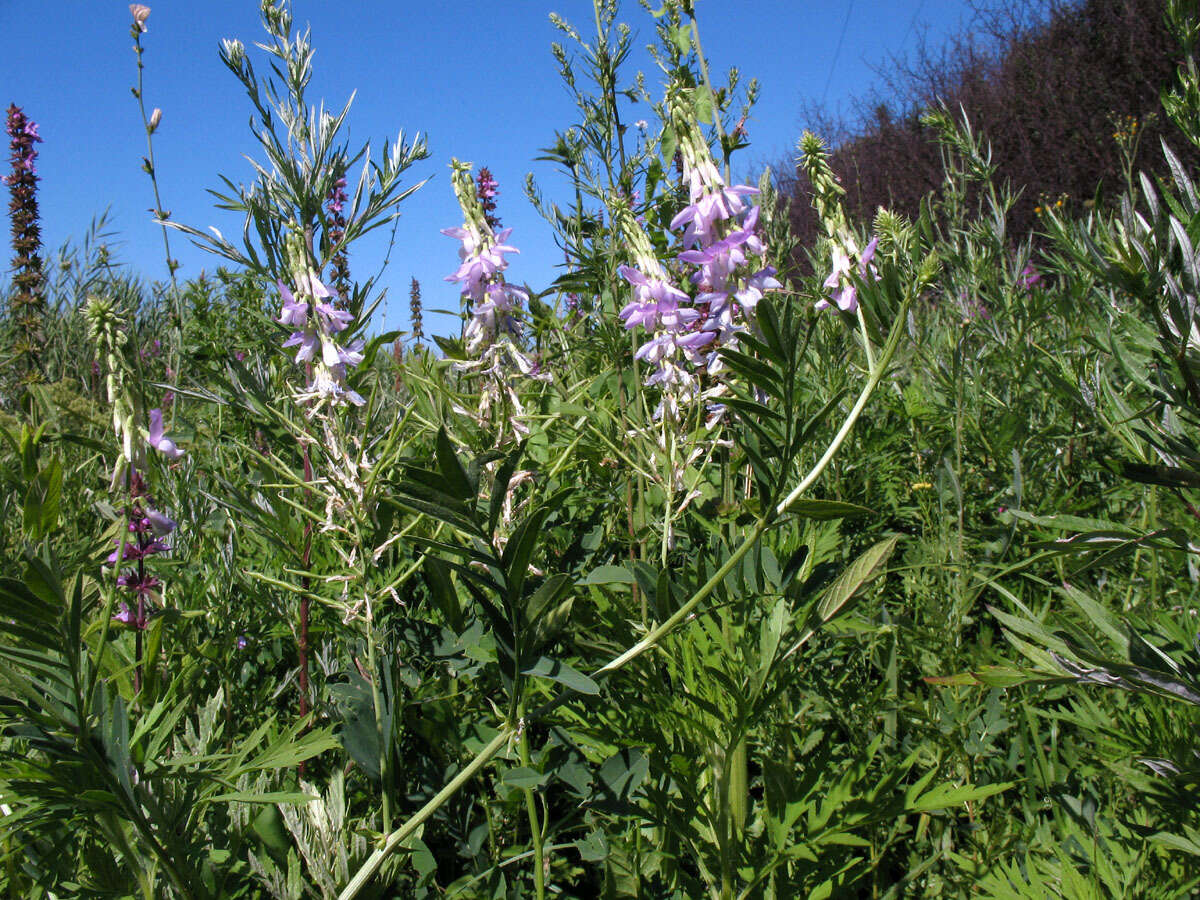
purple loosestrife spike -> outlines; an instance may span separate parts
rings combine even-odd
[[[118,576],[117,581],[118,585],[129,589],[139,594],[150,596],[160,585],[159,580],[152,575],[144,575],[140,576],[135,573],[129,573]]]
[[[421,287],[419,282],[414,275],[411,279],[410,292],[410,317],[412,332],[415,343],[419,344],[423,338]]]
[[[9,301],[9,319],[14,327],[10,351],[13,367],[19,384],[26,386],[41,380],[41,354],[45,341],[43,330],[46,312],[44,294],[43,263],[40,254],[41,242],[37,196],[36,143],[41,141],[36,124],[27,118],[19,107],[11,104],[7,112],[6,130],[10,138],[11,174],[2,177],[10,192],[13,293]]]
[[[170,547],[155,539],[143,544],[138,542],[126,542],[122,561],[133,561],[140,560],[152,555],[169,551]],[[118,547],[105,558],[110,565],[116,564],[118,560],[119,544],[117,540]]]
[[[344,208],[348,198],[346,191],[347,180],[342,174],[334,182],[326,198],[326,208],[329,219],[327,237],[330,250],[337,248],[330,260],[330,278],[336,289],[339,301],[344,304],[347,300],[350,288],[350,275],[346,250],[341,245],[344,238],[347,221],[344,214]]]
[[[481,167],[476,181],[476,187],[477,197],[486,222],[494,232],[502,226],[496,212],[496,205],[495,197],[499,194],[497,182],[487,167]]]

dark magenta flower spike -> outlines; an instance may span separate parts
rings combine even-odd
[[[13,282],[14,292],[10,302],[10,316],[15,326],[11,354],[14,375],[19,384],[26,386],[41,380],[40,350],[44,343],[43,324],[45,314],[44,281],[37,196],[36,143],[41,142],[37,124],[30,120],[18,106],[10,105],[7,115],[6,131],[10,138],[11,172],[2,177],[11,194],[10,206]]]

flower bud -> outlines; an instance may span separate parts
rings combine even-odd
[[[162,112],[160,108],[154,108],[149,120],[147,127],[148,133],[153,134],[156,130],[162,118]]]
[[[235,40],[224,39],[222,43],[223,54],[228,60],[230,64],[239,68],[245,56],[245,51],[244,44],[239,40]]]
[[[147,32],[145,22],[151,11],[150,7],[140,4],[132,4],[128,7],[133,18],[135,27],[141,32]]]

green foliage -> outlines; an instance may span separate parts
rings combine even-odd
[[[677,101],[636,138],[625,124],[652,98],[643,78],[623,75],[632,39],[613,2],[598,2],[594,39],[556,19],[581,56],[553,50],[580,116],[546,152],[573,180],[567,207],[534,196],[567,254],[568,273],[532,300],[514,342],[541,370],[499,373],[489,395],[461,339],[439,338],[443,352],[380,353],[395,335],[370,336],[351,381],[364,406],[312,404],[274,325],[270,284],[301,253],[318,269],[355,237],[395,216],[400,174],[424,152],[400,142],[379,166],[366,162],[343,239],[330,236],[323,198],[355,159],[337,140],[344,119],[308,108],[312,50],[283,3],[263,4],[273,79],[262,83],[239,43],[222,54],[252,98],[266,160],[253,187],[229,189],[223,201],[248,214],[245,247],[210,242],[243,268],[183,284],[169,297],[85,251],[50,295],[45,381],[0,426],[0,882],[10,896],[277,897],[1031,897],[1178,896],[1200,883],[1196,748],[1200,661],[1195,639],[1200,336],[1200,206],[1191,173],[1166,150],[1171,179],[1131,181],[1120,213],[1048,214],[1045,250],[1010,241],[1013,194],[998,181],[985,139],[945,109],[932,110],[946,177],[915,220],[881,209],[870,224],[847,218],[815,137],[803,141],[829,243],[810,250],[813,276],[787,269],[786,213],[763,178],[759,231],[786,286],[759,300],[753,325],[701,377],[704,391],[723,381],[720,410],[684,403],[677,418],[655,413],[661,395],[617,315],[631,294],[617,268],[631,261],[613,207],[639,214],[653,252],[667,261],[681,249],[668,224],[689,198],[672,165],[681,134],[707,144],[721,168],[743,144],[733,120],[757,89],[711,79],[690,3],[670,2],[654,13],[657,52]],[[132,506],[149,498],[179,523],[143,597],[153,609],[143,631],[116,616],[142,566],[109,564],[131,545]],[[816,312],[833,245],[865,247],[876,236],[875,257],[848,273],[859,309]],[[144,411],[160,408],[184,457],[145,449]],[[78,308],[89,293],[106,312],[102,376]],[[1190,138],[1190,77],[1164,103]],[[345,302],[364,319],[377,301],[370,281],[355,284]],[[138,461],[139,495],[110,478],[120,458]],[[119,372],[120,427],[101,378]]]

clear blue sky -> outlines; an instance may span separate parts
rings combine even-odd
[[[456,243],[438,232],[461,221],[447,173],[451,156],[489,166],[500,182],[499,214],[523,255],[510,257],[509,279],[540,289],[556,277],[557,252],[548,228],[523,198],[525,173],[534,172],[549,199],[565,199],[549,165],[533,159],[577,113],[558,77],[549,47],[555,39],[570,45],[548,20],[552,10],[578,26],[586,40],[592,19],[591,0],[539,0],[431,2],[292,0],[296,24],[311,23],[316,56],[312,96],[336,107],[357,90],[348,130],[352,145],[418,132],[428,135],[431,158],[411,169],[413,180],[431,179],[404,207],[392,261],[380,284],[390,288],[386,321],[378,313],[374,328],[407,328],[408,279],[420,279],[427,308],[457,308],[456,290],[442,278],[457,266]],[[0,103],[17,102],[40,126],[40,197],[44,242],[49,249],[83,234],[92,218],[108,207],[117,239],[114,253],[148,279],[166,278],[161,236],[147,209],[154,205],[149,180],[139,169],[146,143],[131,88],[136,77],[128,4],[119,0],[0,0]],[[701,35],[716,81],[733,64],[762,84],[761,99],[748,126],[752,147],[742,152],[735,176],[756,178],[763,165],[789,158],[803,126],[802,107],[823,98],[833,107],[869,92],[877,78],[871,69],[914,47],[922,32],[935,43],[970,20],[967,0],[867,0],[801,3],[796,0],[698,0]],[[248,127],[250,108],[238,83],[217,58],[221,38],[241,38],[261,73],[264,55],[251,46],[262,34],[256,0],[152,0],[145,43],[145,102],[164,111],[155,146],[163,203],[175,220],[203,228],[214,224],[230,237],[240,233],[240,221],[214,209],[206,188],[220,187],[218,174],[249,182],[254,174],[243,156],[258,151]],[[185,278],[216,267],[217,261],[172,233],[172,248]],[[620,17],[634,28],[638,48],[654,41],[653,20],[632,0],[625,0]],[[377,270],[385,248],[380,242],[358,244],[350,268],[361,277]],[[652,95],[662,94],[657,71],[642,53],[633,66],[645,70]]]

